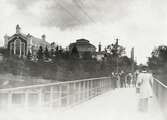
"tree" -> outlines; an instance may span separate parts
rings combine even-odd
[[[45,59],[47,59],[51,56],[49,56],[49,52],[47,46],[45,48],[44,55]]]
[[[72,47],[72,52],[71,53],[72,57],[78,58],[79,57],[79,53],[77,48],[75,44],[73,48]]]
[[[52,58],[55,54],[55,52],[53,48],[52,48],[50,52]]]
[[[126,72],[131,72],[131,65],[133,61],[132,62],[131,58],[128,58],[127,56],[124,56],[120,57],[119,63],[120,67],[120,69],[125,71]],[[136,67],[136,63],[134,63],[135,69]]]
[[[58,55],[59,51],[59,46],[57,45],[55,49],[55,55]]]
[[[155,70],[160,70],[165,71],[163,70],[167,69],[167,46],[165,45],[161,45],[159,46],[152,51],[151,55],[152,56],[148,58],[148,65],[150,69]]]
[[[28,50],[27,59],[30,60],[31,60],[32,56],[31,52],[29,51]]]
[[[119,42],[117,40],[115,44],[111,44],[107,46],[106,50],[113,56],[118,56],[119,57],[123,55],[124,53],[125,55],[125,48],[117,43]]]
[[[119,62],[120,57],[124,55],[125,53],[125,48],[122,46],[118,44],[118,39],[116,39],[116,43],[111,44],[106,47],[105,50],[106,51],[109,53],[107,57],[108,61],[109,61],[111,66],[114,67],[115,71],[118,72],[119,70],[120,65]]]
[[[40,46],[38,52],[37,53],[37,57],[39,61],[43,60],[43,50],[42,46]]]
[[[2,48],[0,46],[0,54],[1,54],[5,57],[9,57],[10,55],[10,53],[8,49]]]
[[[92,59],[92,53],[90,52],[84,52],[82,56],[83,56],[83,59],[87,60],[88,59]]]

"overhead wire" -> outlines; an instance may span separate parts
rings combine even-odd
[[[57,2],[57,5],[63,9],[64,9],[64,12],[65,10],[67,14],[68,14],[78,22],[81,24],[82,24],[81,20],[80,20],[73,15],[69,10],[60,3],[60,2],[61,1]]]
[[[91,17],[90,16],[83,8],[81,5],[84,5],[83,2],[82,2],[79,0],[73,0],[75,1],[75,5],[80,9],[85,16],[87,16],[88,19],[92,22],[96,24],[95,20]]]

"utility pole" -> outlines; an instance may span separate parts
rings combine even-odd
[[[134,80],[134,46],[131,51],[131,62],[132,60],[131,66],[131,70],[133,77]]]
[[[116,52],[116,71],[118,75],[119,69],[118,64],[119,60],[118,62],[119,57],[118,52],[118,43],[119,39],[117,38],[116,37],[116,42],[115,46]]]

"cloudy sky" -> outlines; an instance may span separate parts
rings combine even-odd
[[[134,45],[135,49],[135,55],[137,58],[138,63],[145,63],[152,50],[157,46],[161,44],[167,44],[167,1],[163,0],[159,1],[160,0],[0,0],[0,45],[3,45],[3,36],[6,34],[11,35],[15,33],[15,28],[16,24],[20,25],[23,33],[27,34],[29,33],[35,36],[39,37],[43,34],[46,34],[48,42],[56,41],[55,42],[64,46],[67,46],[70,42],[74,42],[76,39],[83,38],[89,39],[91,43],[96,45],[100,42],[102,43],[103,47],[115,41],[113,40],[118,37],[120,40],[120,44],[126,47],[127,55],[130,55],[130,50]]]

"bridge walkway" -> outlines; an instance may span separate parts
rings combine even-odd
[[[33,110],[31,113],[30,111],[26,112],[16,111],[11,113],[9,112],[0,116],[0,120],[2,119],[5,120],[165,120],[157,102],[155,98],[154,97],[150,100],[149,104],[149,108],[147,113],[143,113],[138,111],[138,96],[135,92],[135,88],[119,88],[121,89],[116,89],[112,91],[107,92],[92,99],[71,108],[62,109],[58,111],[49,110],[45,111],[39,111],[34,113]]]

